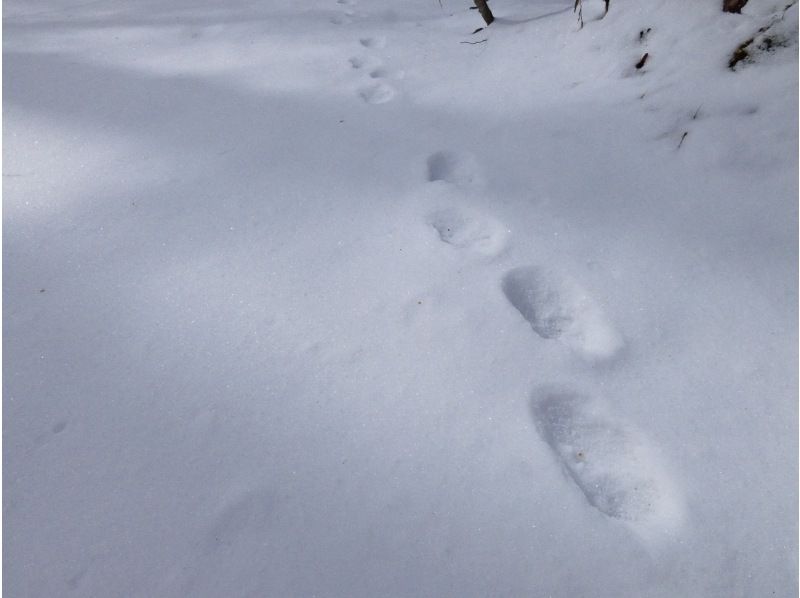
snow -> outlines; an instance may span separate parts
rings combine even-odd
[[[4,589],[9,596],[448,596],[671,597],[794,596],[797,591],[797,10],[769,0],[750,0],[741,15],[722,14],[716,1],[619,0],[601,21],[603,2],[586,0],[581,31],[569,1],[494,0],[495,24],[471,36],[481,19],[464,1],[317,0],[278,2],[8,0],[4,6]],[[778,43],[729,70],[732,50],[774,20]]]

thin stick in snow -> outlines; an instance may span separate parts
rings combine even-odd
[[[487,26],[491,24],[494,20],[494,17],[488,5],[487,0],[474,0],[474,3],[486,23]]]

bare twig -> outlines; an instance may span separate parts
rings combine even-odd
[[[479,11],[485,22],[487,26],[491,24],[494,20],[494,17],[488,5],[487,0],[473,0],[475,5]]]
[[[579,25],[579,29],[583,29],[584,23],[582,16],[582,0],[575,0],[573,12],[576,13],[577,11]]]

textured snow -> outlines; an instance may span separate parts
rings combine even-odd
[[[778,43],[760,48],[734,72],[726,67],[733,48],[779,16],[784,4],[751,0],[741,15],[722,14],[716,1],[620,0],[601,21],[603,1],[586,0],[580,31],[570,1],[494,0],[497,22],[483,31],[467,0],[315,0],[287,2],[8,0],[4,4],[4,588],[6,596],[556,597],[795,596],[797,592],[797,7],[775,25]]]

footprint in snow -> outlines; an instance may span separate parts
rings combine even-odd
[[[396,94],[395,89],[389,85],[384,83],[377,83],[377,84],[364,88],[358,93],[366,103],[373,104],[382,104],[391,101]]]
[[[385,47],[386,41],[384,37],[379,36],[375,37],[361,38],[359,41],[362,46],[367,48],[376,49],[380,49]]]
[[[370,78],[377,79],[383,79],[388,78],[396,80],[402,80],[405,76],[404,70],[394,71],[384,68],[376,68],[369,73]]]
[[[463,188],[478,187],[483,184],[482,170],[475,157],[467,153],[448,151],[440,151],[430,155],[427,160],[427,178],[428,182],[443,181]]]
[[[630,425],[610,415],[602,403],[572,391],[544,388],[535,392],[531,402],[534,422],[538,433],[547,444],[567,475],[581,491],[589,504],[609,518],[621,521],[646,538],[675,532],[682,519],[682,500],[669,476],[664,469],[656,452],[641,433]]]
[[[429,217],[429,223],[436,231],[441,241],[457,248],[472,250],[487,256],[497,256],[507,247],[508,230],[500,223],[494,219],[483,215],[473,210],[462,208],[446,208],[432,213]]]
[[[357,70],[363,68],[365,64],[365,60],[363,58],[357,57],[351,57],[348,61],[352,68]]]
[[[620,335],[608,320],[600,306],[573,280],[552,270],[536,266],[528,266],[514,269],[507,273],[503,279],[502,288],[508,300],[529,323],[535,332],[544,339],[557,339],[588,361],[595,362],[611,359],[622,349],[624,343]]]

